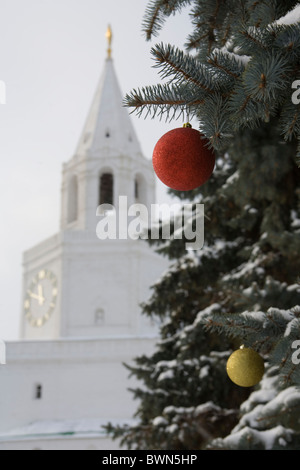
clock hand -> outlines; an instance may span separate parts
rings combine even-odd
[[[38,295],[33,293],[30,291],[28,291],[29,296],[34,299],[39,300],[40,299],[40,295],[39,297]]]
[[[41,284],[39,284],[38,287],[39,303],[39,305],[43,305],[45,302],[45,297],[43,295],[43,288]]]
[[[29,291],[28,292],[29,296],[34,299],[37,300],[38,300],[39,304],[41,305],[45,302],[45,298],[40,295],[34,294],[33,292]]]

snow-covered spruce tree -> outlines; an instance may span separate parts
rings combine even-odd
[[[198,190],[176,196],[205,204],[205,246],[200,252],[185,251],[185,240],[174,239],[162,245],[161,251],[173,260],[172,268],[153,288],[153,296],[144,307],[145,314],[159,317],[162,322],[161,337],[153,356],[136,358],[136,365],[128,367],[145,385],[132,391],[140,401],[136,426],[107,428],[128,447],[150,449],[197,449],[201,448],[242,449],[294,449],[299,446],[300,434],[300,366],[295,359],[294,340],[300,340],[300,289],[298,282],[300,271],[300,172],[297,166],[297,147],[299,143],[300,107],[292,101],[293,85],[300,73],[300,28],[298,23],[290,24],[283,17],[299,3],[294,1],[190,0],[156,0],[149,3],[144,26],[148,39],[157,34],[168,16],[184,7],[190,7],[194,29],[187,42],[187,53],[168,45],[157,45],[151,50],[166,83],[133,91],[126,98],[127,104],[141,113],[146,112],[171,119],[182,114],[198,119],[200,129],[218,154],[215,171],[210,180]],[[255,349],[265,357],[267,370],[259,389],[251,394],[241,407],[242,416],[237,424],[237,409],[251,391],[233,385],[226,375],[225,368],[230,349],[238,348],[242,343]]]

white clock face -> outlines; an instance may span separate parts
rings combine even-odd
[[[30,283],[25,296],[24,307],[25,317],[32,327],[42,327],[51,317],[55,309],[57,300],[58,290],[57,278],[50,270],[41,270]]]

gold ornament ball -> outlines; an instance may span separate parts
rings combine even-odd
[[[259,383],[263,376],[264,372],[264,362],[261,356],[257,352],[250,348],[242,348],[232,353],[228,360],[226,369],[229,377],[235,384],[241,387],[251,387]]]

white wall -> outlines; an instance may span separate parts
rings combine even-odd
[[[15,342],[7,343],[7,365],[0,367],[0,434],[22,427],[36,421],[54,421],[98,419],[102,422],[113,420],[131,420],[138,404],[133,401],[132,394],[127,390],[129,386],[134,386],[135,382],[128,379],[129,371],[122,365],[122,361],[131,363],[133,358],[143,353],[148,354],[153,350],[155,339],[127,337],[118,339],[41,341]],[[35,399],[35,388],[37,384],[42,385],[42,396],[40,400]]]

